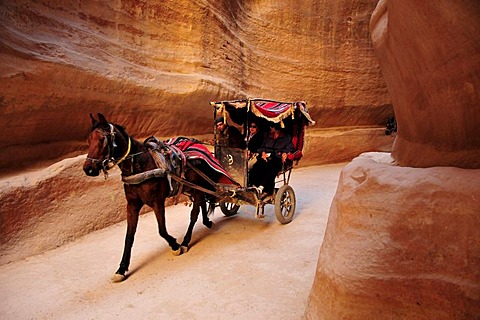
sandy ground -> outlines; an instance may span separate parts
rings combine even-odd
[[[255,219],[253,206],[241,206],[238,215],[225,218],[218,207],[212,219],[216,225],[212,230],[205,228],[199,220],[195,228],[190,252],[177,257],[173,256],[167,244],[158,234],[153,213],[144,214],[140,220],[134,245],[129,276],[123,283],[111,283],[110,279],[117,268],[121,257],[126,223],[124,222],[88,235],[75,242],[51,251],[0,267],[0,319],[290,319],[301,319],[306,306],[327,221],[330,204],[335,193],[340,171],[345,164],[295,168],[290,183],[297,195],[297,207],[294,219],[290,224],[282,225],[276,221],[273,205],[265,206],[266,219]],[[180,242],[188,224],[189,209],[182,205],[167,207],[167,228]]]

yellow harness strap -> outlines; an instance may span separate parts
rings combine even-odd
[[[132,139],[128,138],[128,147],[126,152],[124,156],[118,161],[117,161],[116,165],[118,165],[127,157],[130,152],[131,148],[131,140]]]

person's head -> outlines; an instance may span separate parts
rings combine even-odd
[[[254,121],[252,121],[251,123],[250,121],[249,127],[249,131],[251,135],[253,135],[259,132],[258,123]]]
[[[215,125],[218,131],[223,132],[227,126],[225,122],[225,120],[223,116],[222,116],[215,118]]]
[[[270,123],[270,132],[273,132],[271,133],[278,131],[282,130],[281,129],[281,127],[280,123]]]

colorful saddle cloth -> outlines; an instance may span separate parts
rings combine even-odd
[[[195,139],[183,137],[177,137],[164,141],[164,143],[167,147],[172,146],[184,153],[187,159],[198,159],[202,160],[209,165],[212,169],[221,174],[218,183],[239,185],[229,174],[203,143]]]

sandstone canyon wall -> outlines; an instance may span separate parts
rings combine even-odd
[[[394,165],[390,153],[365,153],[348,164],[342,171],[336,193],[330,210],[328,222],[306,311],[307,319],[469,319],[477,319],[480,315],[480,222],[480,170],[450,167],[414,168]]]
[[[61,1],[5,0],[0,7],[0,108],[1,112],[0,123],[0,169],[32,165],[46,159],[59,159],[85,152],[85,140],[89,127],[88,112],[101,112],[127,128],[128,132],[138,137],[206,134],[211,131],[212,113],[208,101],[244,97],[261,97],[285,100],[306,100],[319,128],[359,126],[383,126],[386,118],[393,114],[386,87],[373,52],[368,27],[370,16],[376,4],[375,0],[334,1],[330,0],[284,1],[260,0],[143,1],[139,0],[109,1]],[[363,139],[364,151],[391,144],[379,131],[376,144],[371,145],[371,139]],[[345,161],[352,155],[341,155],[335,159],[319,158],[319,162]]]
[[[150,136],[201,135],[211,132],[213,111],[208,101],[249,96],[291,100],[306,100],[317,125],[307,132],[304,158],[300,164],[307,165],[348,160],[365,151],[390,149],[393,137],[383,135],[385,119],[394,113],[373,50],[367,25],[377,0],[326,1],[222,0],[151,1],[131,0],[114,1],[4,0],[0,6],[0,172],[4,176],[0,181],[0,232],[3,236],[0,242],[1,264],[61,245],[86,233],[119,221],[125,217],[125,201],[119,176],[112,173],[108,180],[88,178],[81,172],[82,157],[67,158],[86,153],[86,136],[90,127],[89,113],[101,112],[139,138]],[[28,169],[21,175],[12,176],[13,170]],[[46,166],[42,171],[31,171]]]
[[[398,123],[398,133],[391,155],[386,153],[366,153],[355,159],[342,172],[337,191],[331,207],[329,219],[306,312],[306,319],[480,319],[480,142],[479,137],[480,115],[480,4],[477,0],[455,1],[443,0],[439,1],[381,0],[372,16],[371,26],[373,43],[392,98]]]
[[[480,113],[480,3],[474,0],[452,1],[443,0],[432,3],[415,4],[412,8],[410,1],[381,1],[372,18],[372,37],[376,53],[389,89],[398,123],[401,123],[392,154],[398,164],[412,167],[455,166],[466,168],[480,168],[480,137],[479,133]]]

